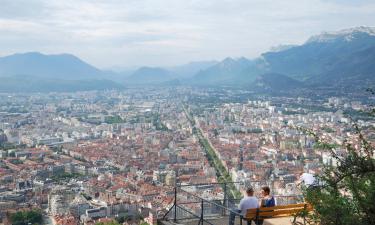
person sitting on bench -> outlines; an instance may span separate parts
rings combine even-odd
[[[238,207],[238,209],[234,209],[235,212],[242,213],[240,214],[244,217],[245,216],[248,209],[257,208],[259,207],[258,203],[258,199],[254,196],[254,192],[253,188],[249,187],[246,191],[246,196],[243,198],[242,198]],[[236,214],[235,213],[231,211],[230,214],[229,221],[229,225],[234,225],[235,219]],[[251,223],[251,220],[247,221],[248,225],[252,224]]]
[[[261,200],[260,206],[263,207],[272,207],[276,205],[276,202],[274,197],[270,195],[270,188],[267,186],[263,187],[262,188],[261,193],[263,197]],[[264,221],[263,219],[259,219],[257,225],[262,225]]]

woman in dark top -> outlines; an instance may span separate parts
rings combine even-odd
[[[262,207],[272,207],[276,205],[274,197],[270,195],[270,188],[268,186],[262,187],[261,193],[262,191],[262,197],[260,205]],[[264,221],[262,218],[260,221],[259,219],[257,225],[262,225]]]

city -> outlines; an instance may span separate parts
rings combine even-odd
[[[229,198],[241,198],[246,185],[269,184],[279,204],[296,203],[302,191],[297,185],[301,171],[319,175],[323,164],[335,165],[336,159],[326,152],[315,148],[316,140],[307,130],[315,133],[327,142],[340,146],[345,139],[350,141],[356,132],[347,125],[355,115],[361,127],[368,127],[365,134],[371,141],[375,137],[373,128],[375,120],[368,116],[358,116],[353,113],[370,109],[370,105],[362,102],[369,102],[373,97],[364,90],[362,99],[351,99],[347,97],[311,98],[303,97],[294,98],[277,96],[261,97],[238,90],[178,88],[146,88],[141,95],[138,88],[121,91],[99,91],[67,93],[1,95],[1,191],[2,219],[6,220],[8,212],[31,208],[43,210],[43,214],[58,224],[92,224],[110,219],[125,220],[132,224],[141,220],[153,225],[173,206],[175,185],[213,184],[223,182],[234,182],[228,188]],[[183,189],[208,200],[223,199],[224,193],[222,185],[211,185],[203,189],[187,188]],[[189,206],[191,210],[199,214],[199,207]],[[338,148],[337,152],[344,155],[346,150]],[[219,98],[224,92],[229,92],[224,99]],[[210,98],[215,98],[216,102],[210,102]]]

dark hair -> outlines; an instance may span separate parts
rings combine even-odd
[[[270,194],[270,188],[268,186],[264,186],[263,188],[262,186],[262,190],[267,194]]]
[[[250,194],[254,193],[254,189],[252,187],[248,187],[246,191],[246,193]]]

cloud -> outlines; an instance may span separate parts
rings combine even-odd
[[[42,51],[47,53],[70,52],[100,67],[116,65],[149,65],[178,64],[193,60],[220,59],[229,56],[240,56],[255,57],[273,46],[281,44],[301,44],[310,36],[321,32],[362,25],[371,25],[375,19],[375,2],[362,0],[356,1],[342,0],[285,0],[281,1],[261,0],[109,0],[67,0],[61,1],[39,0],[2,0],[0,11],[0,51],[1,55],[27,51]]]

